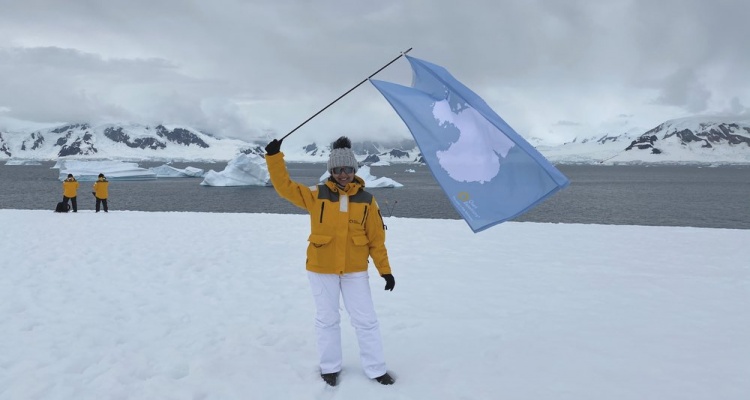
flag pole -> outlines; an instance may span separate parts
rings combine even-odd
[[[347,91],[323,108],[303,122],[281,138],[279,141],[283,141],[287,137],[318,115],[342,98],[357,88],[384,69],[413,49],[411,47],[405,51],[401,52],[400,55],[395,58],[372,74],[353,87]]]

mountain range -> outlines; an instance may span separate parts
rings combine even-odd
[[[153,126],[133,123],[95,125],[80,123],[26,131],[0,132],[0,159],[31,160],[94,159],[174,161],[227,161],[241,153],[263,155],[265,143],[255,143],[234,139],[222,139],[189,127],[157,125]],[[632,132],[616,134],[606,134],[574,140],[560,145],[549,145],[534,139],[530,140],[541,154],[553,163],[564,164],[697,163],[722,164],[750,164],[750,119],[730,119],[718,117],[690,117],[667,121],[645,132]],[[393,142],[355,141],[353,149],[362,163],[385,162],[417,163],[424,162],[420,152],[413,139]],[[300,148],[283,148],[288,161],[323,162],[327,160],[330,146],[311,143]]]
[[[8,158],[38,160],[56,160],[63,157],[77,159],[162,160],[228,160],[250,147],[250,143],[233,139],[220,139],[187,127],[157,125],[153,126],[137,124],[104,124],[95,126],[85,123],[80,123],[22,132],[0,132],[0,158]]]
[[[630,132],[617,135],[607,134],[575,140],[561,145],[553,146],[540,144],[535,147],[551,162],[565,164],[702,164],[750,164],[750,119],[731,119],[724,117],[688,117],[667,121],[643,133]]]

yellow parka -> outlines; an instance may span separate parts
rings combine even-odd
[[[77,197],[77,190],[79,186],[79,182],[74,179],[67,179],[62,183],[63,189],[63,196],[69,198]]]
[[[93,188],[96,198],[103,199],[108,199],[108,186],[109,182],[104,178],[98,178],[98,180],[93,184]]]
[[[380,211],[374,196],[364,190],[364,181],[355,175],[355,181],[340,189],[334,182],[328,181],[324,184],[309,187],[291,180],[284,162],[283,153],[272,155],[267,155],[266,160],[273,185],[279,195],[297,206],[307,210],[310,215],[311,230],[307,251],[306,270],[318,273],[340,274],[367,271],[370,256],[380,275],[392,274],[385,245],[385,228]]]

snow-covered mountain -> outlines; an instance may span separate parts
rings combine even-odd
[[[640,134],[628,133],[617,135],[608,134],[574,141],[556,146],[537,146],[538,150],[553,163],[612,164],[644,163],[691,164],[703,163],[724,164],[750,164],[750,119],[728,119],[724,117],[690,117],[667,121],[648,131]]]
[[[265,143],[253,143],[235,139],[221,139],[188,127],[158,125],[154,126],[135,124],[105,124],[93,126],[84,122],[26,131],[0,132],[0,159],[23,160],[90,159],[176,161],[229,161],[241,153],[263,155]],[[421,162],[419,152],[413,140],[378,143],[370,141],[355,142],[353,149],[363,163],[382,161],[397,162]],[[328,158],[330,145],[310,144],[296,148],[286,145],[283,149],[289,161],[325,162]]]
[[[33,130],[29,132],[0,132],[0,159],[5,158],[43,160],[56,160],[60,158],[85,159],[142,160],[225,160],[233,158],[240,151],[245,150],[251,145],[239,140],[219,139],[190,128],[160,125],[154,126],[134,124],[105,124],[94,126],[84,123]]]
[[[26,160],[91,159],[175,161],[229,161],[241,153],[263,155],[265,143],[253,143],[235,139],[221,139],[188,127],[158,125],[154,126],[134,124],[106,124],[94,126],[85,123],[30,130],[26,132],[0,132],[0,159]],[[551,162],[561,164],[685,163],[750,164],[750,119],[731,119],[716,117],[691,117],[667,121],[646,132],[629,132],[618,134],[607,134],[579,139],[560,145],[550,146],[535,138],[529,140]],[[420,163],[424,160],[413,139],[393,142],[355,141],[353,150],[362,164],[382,161],[394,163]],[[288,161],[303,162],[326,162],[330,151],[330,144],[313,143],[297,147],[285,143],[282,149]]]
[[[352,149],[360,163],[367,164],[383,161],[397,163],[423,163],[423,159],[418,148],[413,140],[403,140],[399,141],[391,141],[383,142],[365,141],[361,142],[355,141],[352,144]],[[330,151],[330,144],[320,145],[316,143],[312,143],[297,149],[285,145],[282,149],[286,159],[292,161],[317,162],[327,162]]]

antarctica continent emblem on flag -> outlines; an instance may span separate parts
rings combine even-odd
[[[383,81],[370,80],[388,101],[410,130],[434,176],[458,212],[475,233],[521,215],[569,184],[568,179],[496,114],[481,98],[448,73],[443,67],[405,55],[414,70],[414,80],[411,87]]]

